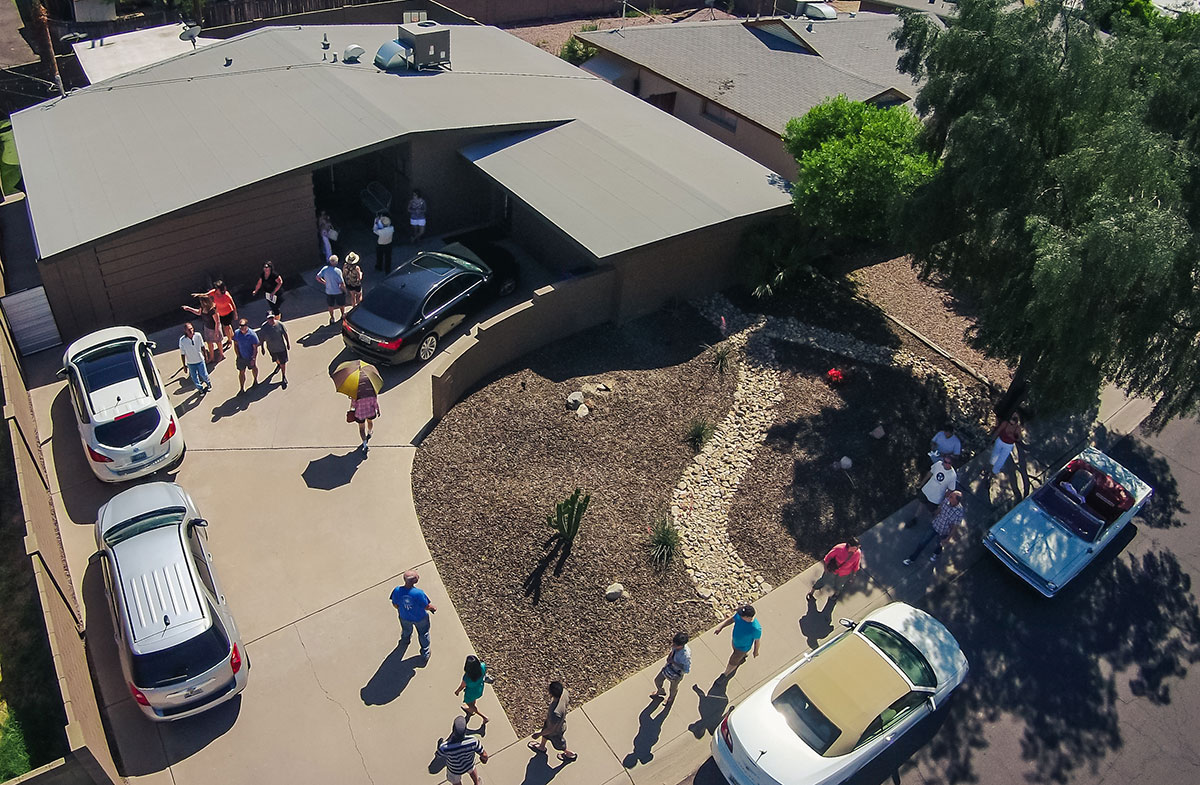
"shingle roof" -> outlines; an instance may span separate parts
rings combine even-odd
[[[854,100],[866,100],[893,88],[911,98],[916,93],[910,78],[895,70],[899,55],[888,35],[901,23],[895,15],[860,13],[854,18],[842,14],[835,20],[813,21],[813,32],[807,32],[808,20],[728,20],[643,26],[576,34],[601,50],[628,60],[767,128],[781,133],[788,120],[803,113],[827,98],[841,93]]]
[[[771,172],[715,140],[577,68],[496,28],[472,26],[451,27],[452,71],[393,74],[381,72],[370,63],[375,50],[395,35],[394,25],[263,28],[97,84],[12,116],[40,256],[44,258],[266,178],[298,170],[415,132],[494,127],[498,133],[519,124],[583,121],[614,145],[638,151],[642,178],[673,178],[712,201],[715,211],[706,217],[680,213],[668,205],[654,206],[658,240],[720,221],[774,209],[790,201]],[[369,52],[358,65],[322,60],[355,42]],[[600,258],[630,245],[634,238],[620,235],[587,247]],[[568,163],[580,171],[611,165],[607,159],[585,156]],[[326,34],[331,48],[320,47]],[[564,225],[568,235],[579,227]]]

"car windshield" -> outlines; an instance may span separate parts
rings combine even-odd
[[[141,533],[166,526],[178,526],[182,521],[186,510],[181,507],[175,507],[149,512],[124,521],[110,528],[104,533],[103,538],[106,544],[112,547]]]
[[[772,704],[783,717],[792,731],[817,752],[823,755],[841,734],[840,730],[810,701],[797,685],[792,685],[772,700]]]
[[[103,445],[120,448],[135,444],[149,437],[157,428],[160,422],[160,412],[155,406],[141,411],[123,415],[111,422],[97,425],[94,430],[96,440]]]
[[[89,394],[115,384],[134,378],[141,379],[133,347],[135,342],[131,339],[105,345],[75,360],[83,386]]]
[[[176,645],[160,651],[132,656],[132,669],[133,681],[136,686],[144,688],[162,687],[182,682],[205,673],[229,657],[231,649],[228,638],[217,624],[213,623],[204,632]],[[209,604],[210,619],[216,619],[215,612]]]
[[[937,686],[936,676],[932,668],[920,651],[905,638],[889,628],[874,622],[865,622],[859,626],[857,630],[896,664],[914,686],[932,688]]]
[[[408,326],[414,319],[418,310],[421,296],[425,293],[408,288],[396,288],[388,283],[375,288],[365,296],[361,306],[364,311],[401,326]]]
[[[413,260],[412,265],[419,268],[443,274],[459,271],[464,269],[486,275],[488,271],[469,261],[460,257],[439,253],[427,253]]]

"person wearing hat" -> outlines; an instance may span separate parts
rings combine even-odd
[[[761,623],[755,619],[756,611],[752,605],[746,603],[715,629],[714,634],[718,634],[728,626],[733,625],[732,638],[733,651],[721,678],[728,678],[748,657],[749,653],[753,650],[753,656],[758,658],[760,651],[760,642],[762,631]]]
[[[480,762],[486,764],[488,760],[488,754],[483,747],[481,739],[474,735],[468,736],[466,717],[460,716],[455,718],[450,736],[444,740],[440,740],[436,751],[446,764],[447,779],[450,785],[461,785],[464,775],[470,775],[474,785],[479,785],[480,779],[475,761],[475,757],[478,752]]]
[[[381,212],[377,216],[372,229],[377,236],[377,255],[375,269],[386,274],[391,272],[393,242],[394,236],[394,229],[391,218],[385,213]]]
[[[343,278],[346,286],[347,304],[351,309],[362,301],[362,289],[364,276],[360,263],[360,257],[356,252],[351,252],[346,255],[343,271]]]

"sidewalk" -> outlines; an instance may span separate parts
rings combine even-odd
[[[675,785],[694,773],[709,757],[711,739],[729,704],[736,704],[804,653],[839,632],[838,618],[859,619],[876,608],[898,600],[918,605],[929,591],[956,579],[983,557],[982,534],[1004,512],[1032,489],[1004,490],[1021,478],[1036,487],[1049,462],[1062,456],[1041,456],[1038,450],[1023,450],[1020,467],[994,480],[988,489],[977,477],[987,450],[960,469],[959,490],[964,491],[967,531],[953,540],[935,565],[923,558],[910,567],[901,562],[925,530],[924,525],[904,529],[903,524],[912,514],[915,502],[910,502],[859,536],[865,563],[847,594],[834,606],[825,593],[814,603],[804,597],[823,570],[819,562],[754,603],[764,629],[760,656],[743,663],[721,692],[712,689],[728,658],[731,646],[728,630],[718,635],[710,630],[691,641],[693,665],[671,710],[664,711],[661,702],[648,699],[662,662],[656,662],[568,714],[569,749],[579,754],[579,761],[565,766],[553,755],[534,755],[521,738],[507,747],[490,749],[489,763],[479,769],[486,783],[543,785],[553,779],[555,785]],[[1151,402],[1126,398],[1118,390],[1104,390],[1093,429],[1102,449],[1115,437],[1129,433],[1149,414]]]

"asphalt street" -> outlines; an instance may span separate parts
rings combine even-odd
[[[1200,615],[1194,583],[1200,575],[1200,422],[1177,419],[1158,434],[1139,433],[1116,444],[1109,452],[1155,488],[1155,495],[1143,514],[1082,574],[1052,601],[1037,596],[987,554],[954,583],[937,588],[920,604],[944,622],[956,636],[972,664],[970,677],[951,702],[850,781],[851,785],[951,785],[976,782],[982,785],[1200,783],[1200,737],[1194,724],[1200,716],[1200,678],[1189,671],[1200,659]],[[711,759],[681,785],[718,785],[725,782]]]

